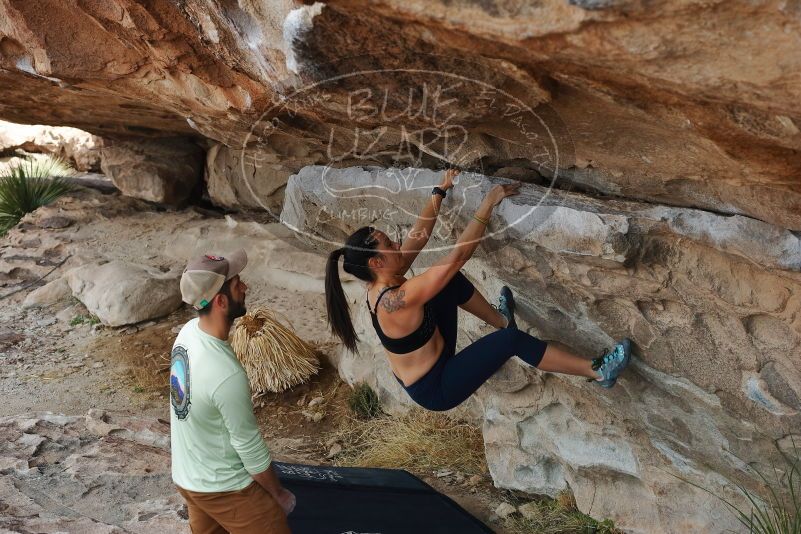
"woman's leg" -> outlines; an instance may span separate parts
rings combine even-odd
[[[500,329],[505,328],[507,324],[506,318],[496,309],[492,307],[479,291],[475,291],[470,299],[459,307],[463,309],[490,325]]]
[[[538,366],[546,350],[546,343],[524,332],[514,329],[503,329],[492,333],[479,339],[448,360],[444,365],[440,379],[442,406],[428,409],[448,410],[462,403],[497,371],[509,358],[516,355],[532,366]]]
[[[458,308],[473,298],[477,293],[472,283],[459,271],[451,280],[430,302],[436,316],[436,320],[440,333],[445,341],[445,353],[454,354],[455,350],[458,331]]]
[[[595,379],[599,378],[599,373],[592,369],[592,361],[575,355],[551,343],[549,343],[541,361],[537,368],[543,371],[581,376]]]

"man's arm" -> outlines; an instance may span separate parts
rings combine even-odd
[[[288,514],[294,506],[294,495],[282,487],[271,465],[270,453],[260,433],[253,409],[250,393],[250,387],[244,372],[235,374],[223,381],[213,394],[213,400],[221,415],[228,431],[231,444],[239,456],[246,470],[264,489],[270,493]]]
[[[281,484],[275,472],[274,468],[271,466],[261,473],[253,475],[254,480],[273,496],[288,516],[295,507],[296,500],[294,494],[284,488]]]

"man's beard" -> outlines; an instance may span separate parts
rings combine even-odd
[[[242,302],[237,302],[230,298],[230,304],[227,315],[229,322],[232,322],[236,319],[246,314],[246,308],[244,298]]]

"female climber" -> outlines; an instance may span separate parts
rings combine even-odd
[[[525,362],[543,371],[583,376],[606,388],[612,387],[631,359],[629,339],[622,340],[608,353],[593,360],[581,358],[517,329],[514,316],[515,304],[511,289],[502,287],[497,308],[491,306],[460,271],[476,250],[494,209],[504,198],[518,194],[521,183],[494,186],[490,191],[448,255],[417,276],[406,278],[406,273],[428,241],[436,221],[441,204],[459,171],[449,170],[444,173],[443,182],[432,191],[431,201],[425,206],[407,240],[401,245],[390,240],[386,234],[371,227],[364,227],[351,234],[343,247],[332,252],[327,261],[325,287],[328,318],[332,330],[350,350],[356,350],[357,338],[339,276],[338,259],[344,256],[344,270],[366,283],[368,305],[376,333],[387,352],[392,371],[411,398],[422,407],[436,411],[448,410],[462,403],[510,358],[516,355]],[[457,325],[457,306],[498,329],[456,353]]]

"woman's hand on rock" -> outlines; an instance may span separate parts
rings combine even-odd
[[[443,176],[442,183],[438,186],[442,189],[446,191],[454,187],[454,178],[461,172],[460,170],[451,168],[446,170]]]
[[[491,203],[493,207],[498,205],[505,198],[519,194],[522,183],[520,182],[514,182],[516,183],[498,185],[494,186],[487,195],[486,200]]]

